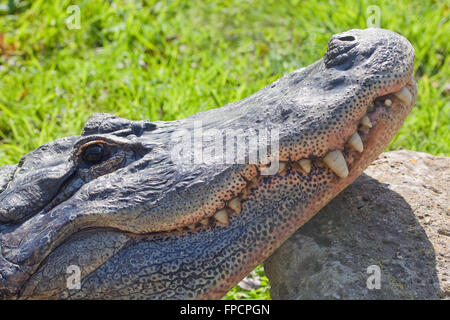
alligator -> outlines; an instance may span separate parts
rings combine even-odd
[[[413,75],[415,53],[409,41],[395,32],[376,28],[343,32],[332,36],[323,57],[311,65],[286,75],[245,99],[174,121],[132,121],[109,114],[94,114],[84,126],[81,135],[66,137],[45,144],[21,158],[18,164],[0,166],[0,297],[4,299],[218,299],[224,295],[357,177],[388,145],[413,107],[418,92]],[[231,139],[225,139],[224,132],[234,134]]]

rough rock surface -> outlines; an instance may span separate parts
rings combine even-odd
[[[450,299],[450,202],[449,198],[450,176],[450,158],[440,157],[409,151],[397,151],[382,154],[359,178],[281,246],[265,263],[265,270],[271,284],[271,295],[273,299]],[[367,270],[370,265],[378,266],[380,271],[380,288],[367,288],[376,283],[374,269]]]

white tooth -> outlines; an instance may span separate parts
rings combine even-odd
[[[219,223],[223,225],[227,225],[228,223],[228,214],[225,209],[224,209],[217,211],[214,216],[214,217]]]
[[[240,198],[241,199],[245,199],[248,195],[248,189],[247,187],[245,188],[241,191]]]
[[[329,153],[324,157],[323,161],[332,171],[336,173],[339,177],[344,178],[348,176],[348,168],[344,157],[341,151],[340,150],[336,150]]]
[[[400,91],[396,92],[395,95],[396,96],[405,103],[408,104],[410,104],[412,100],[412,96],[409,90],[405,87],[403,87]]]
[[[188,228],[192,230],[195,229],[195,225],[193,224],[191,225],[189,225]]]
[[[364,126],[368,128],[372,128],[372,124],[368,116],[366,114],[360,121],[360,123]]]
[[[359,152],[362,152],[363,150],[363,144],[360,136],[358,133],[354,133],[349,139],[347,142],[349,146],[350,146],[354,149]]]
[[[311,169],[311,160],[305,159],[301,159],[303,160],[299,160],[298,163],[301,167],[306,173],[309,173]]]
[[[250,182],[248,186],[250,188],[252,188],[258,185],[259,181],[258,177],[254,177]]]
[[[385,105],[389,107],[392,105],[392,101],[390,99],[386,99],[384,102]]]
[[[202,220],[199,222],[203,225],[208,225],[209,221],[208,218],[206,218]]]
[[[242,208],[241,207],[241,203],[239,199],[240,198],[233,198],[228,204],[229,207],[234,211],[239,214],[240,213]]]
[[[286,168],[287,163],[285,162],[280,161],[279,163],[279,167],[278,172],[279,173],[283,172]]]

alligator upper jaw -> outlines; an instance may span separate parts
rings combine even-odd
[[[382,137],[396,132],[411,109],[414,105],[417,94],[417,85],[412,75],[410,80],[403,86],[399,90],[395,87],[382,96],[376,97],[367,109],[367,113],[361,118],[354,133],[349,136],[346,142],[342,144],[339,148],[331,149],[321,158],[313,155],[309,158],[293,158],[296,160],[279,161],[277,176],[282,177],[286,175],[288,171],[294,171],[306,176],[316,167],[331,171],[336,178],[333,184],[337,190],[342,185],[347,185],[349,181],[353,181],[361,172],[361,168],[366,167],[370,162],[365,158],[369,158],[382,146],[386,147],[390,140]],[[214,213],[202,218],[198,218],[192,223],[187,223],[176,228],[162,231],[166,234],[178,235],[205,230],[210,230],[215,227],[226,227],[231,219],[238,219],[245,206],[245,202],[257,186],[261,184],[264,179],[271,179],[261,174],[261,169],[269,167],[271,164],[261,164],[257,169],[258,174],[247,182],[246,186],[242,188],[238,195],[226,201],[223,207],[218,208]],[[145,238],[152,234],[146,234]]]

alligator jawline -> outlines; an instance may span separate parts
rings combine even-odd
[[[412,95],[406,86],[415,86],[415,81],[412,76],[410,81],[398,91],[391,90],[390,92],[382,96],[375,98],[367,109],[367,113],[360,120],[356,130],[340,148],[326,151],[327,156],[332,151],[340,150],[344,158],[349,172],[352,170],[352,164],[361,158],[364,152],[363,148],[371,137],[371,130],[376,124],[382,113],[397,106],[398,104],[409,105],[412,103]],[[212,215],[198,219],[193,223],[180,226],[174,229],[138,234],[112,228],[92,228],[121,232],[133,238],[145,237],[146,238],[154,236],[156,237],[179,236],[201,231],[210,231],[217,227],[222,228],[228,226],[230,220],[240,216],[241,212],[245,207],[246,200],[253,192],[263,179],[270,179],[271,176],[262,176],[260,173],[260,168],[269,166],[265,164],[258,167],[258,175],[248,182],[246,186],[239,192],[238,196],[225,202],[225,206],[217,208],[216,212]],[[312,168],[326,168],[332,171],[336,175],[336,179],[345,178],[349,175],[341,176],[341,177],[324,163],[324,157],[310,156],[312,157],[306,158],[279,162],[279,170],[277,176],[285,176],[291,169],[306,176],[307,176]],[[356,140],[360,139],[361,146]],[[358,138],[354,138],[356,133]]]

